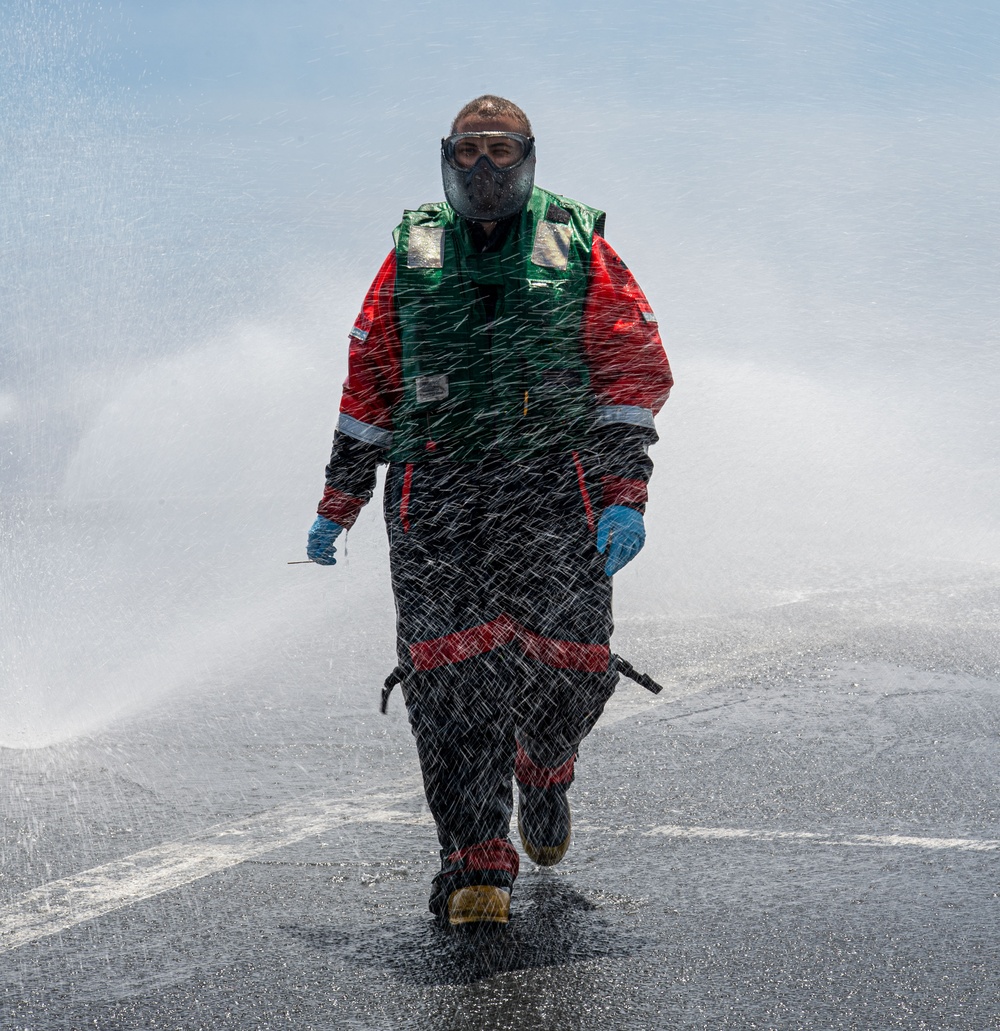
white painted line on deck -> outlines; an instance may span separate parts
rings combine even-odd
[[[6,952],[198,880],[261,855],[347,825],[385,823],[426,824],[426,814],[401,811],[393,807],[420,799],[419,787],[397,792],[361,795],[352,799],[304,798],[254,816],[212,827],[199,834],[163,844],[28,891],[0,907],[0,953]],[[837,835],[828,833],[674,825],[662,825],[649,828],[617,828],[580,824],[577,831],[708,840],[739,840],[759,842],[804,842],[819,845],[989,852],[1000,851],[999,840],[922,837],[899,835]]]
[[[24,893],[0,907],[0,954],[232,867],[257,856],[346,825],[366,823],[423,823],[425,818],[391,808],[421,798],[419,789],[401,792],[361,795],[354,799],[305,798],[251,817],[212,827],[201,833],[154,847],[135,854],[41,886]]]
[[[745,840],[765,842],[798,841],[827,846],[871,847],[878,848],[907,847],[929,850],[947,850],[989,852],[1000,851],[1000,840],[955,838],[945,838],[899,835],[841,835],[817,832],[760,830],[673,825],[663,825],[639,832],[644,836],[660,836],[691,839],[720,840]]]

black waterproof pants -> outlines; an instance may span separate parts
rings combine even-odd
[[[553,454],[524,464],[492,459],[472,464],[438,460],[389,466],[385,499],[403,691],[418,750],[428,802],[436,822],[442,850],[449,852],[508,834],[513,802],[512,779],[517,741],[536,765],[556,768],[572,757],[599,717],[618,680],[610,669],[611,583],[595,545],[599,483],[595,461],[587,453]]]

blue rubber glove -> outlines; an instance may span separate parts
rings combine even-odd
[[[334,543],[344,528],[335,522],[322,516],[318,516],[309,531],[307,547],[307,557],[320,565],[336,565]]]
[[[611,577],[633,559],[643,547],[645,540],[644,520],[641,513],[627,506],[614,505],[607,508],[602,514],[598,524],[596,546],[599,553],[603,554],[607,551],[608,557],[605,567],[606,576]]]

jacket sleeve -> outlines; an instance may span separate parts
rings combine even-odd
[[[601,236],[594,234],[590,275],[584,312],[583,343],[598,407],[597,444],[602,461],[603,506],[620,504],[644,511],[652,462],[647,453],[649,445],[657,441],[654,419],[669,395],[674,379],[659,335],[657,319],[641,289],[622,259]]]
[[[329,463],[326,468],[326,485],[317,512],[347,528],[353,525],[361,508],[371,499],[375,487],[377,466],[387,460],[392,438],[391,413],[401,391],[399,328],[394,309],[395,254],[390,252],[368,292],[362,308],[350,332],[348,374],[344,384],[339,416]]]

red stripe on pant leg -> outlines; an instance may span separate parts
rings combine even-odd
[[[575,755],[558,767],[544,767],[537,764],[531,759],[518,741],[515,765],[515,776],[518,783],[528,787],[545,788],[555,785],[562,785],[571,783],[574,775]]]
[[[399,513],[404,532],[409,532],[410,526],[408,518],[408,511],[413,471],[413,463],[408,463],[405,468],[404,478]]]
[[[506,615],[502,615],[491,622],[426,641],[411,644],[409,650],[415,669],[425,671],[474,657],[511,642],[517,634],[517,625]]]
[[[592,504],[586,486],[584,472],[582,465],[578,457],[577,452],[573,452],[572,457],[576,468],[579,487],[583,501],[587,519],[588,529],[593,532],[595,527]]]
[[[520,633],[520,641],[525,657],[554,668],[576,670],[590,672],[607,672],[610,660],[610,646],[566,641],[545,637],[523,629]]]

